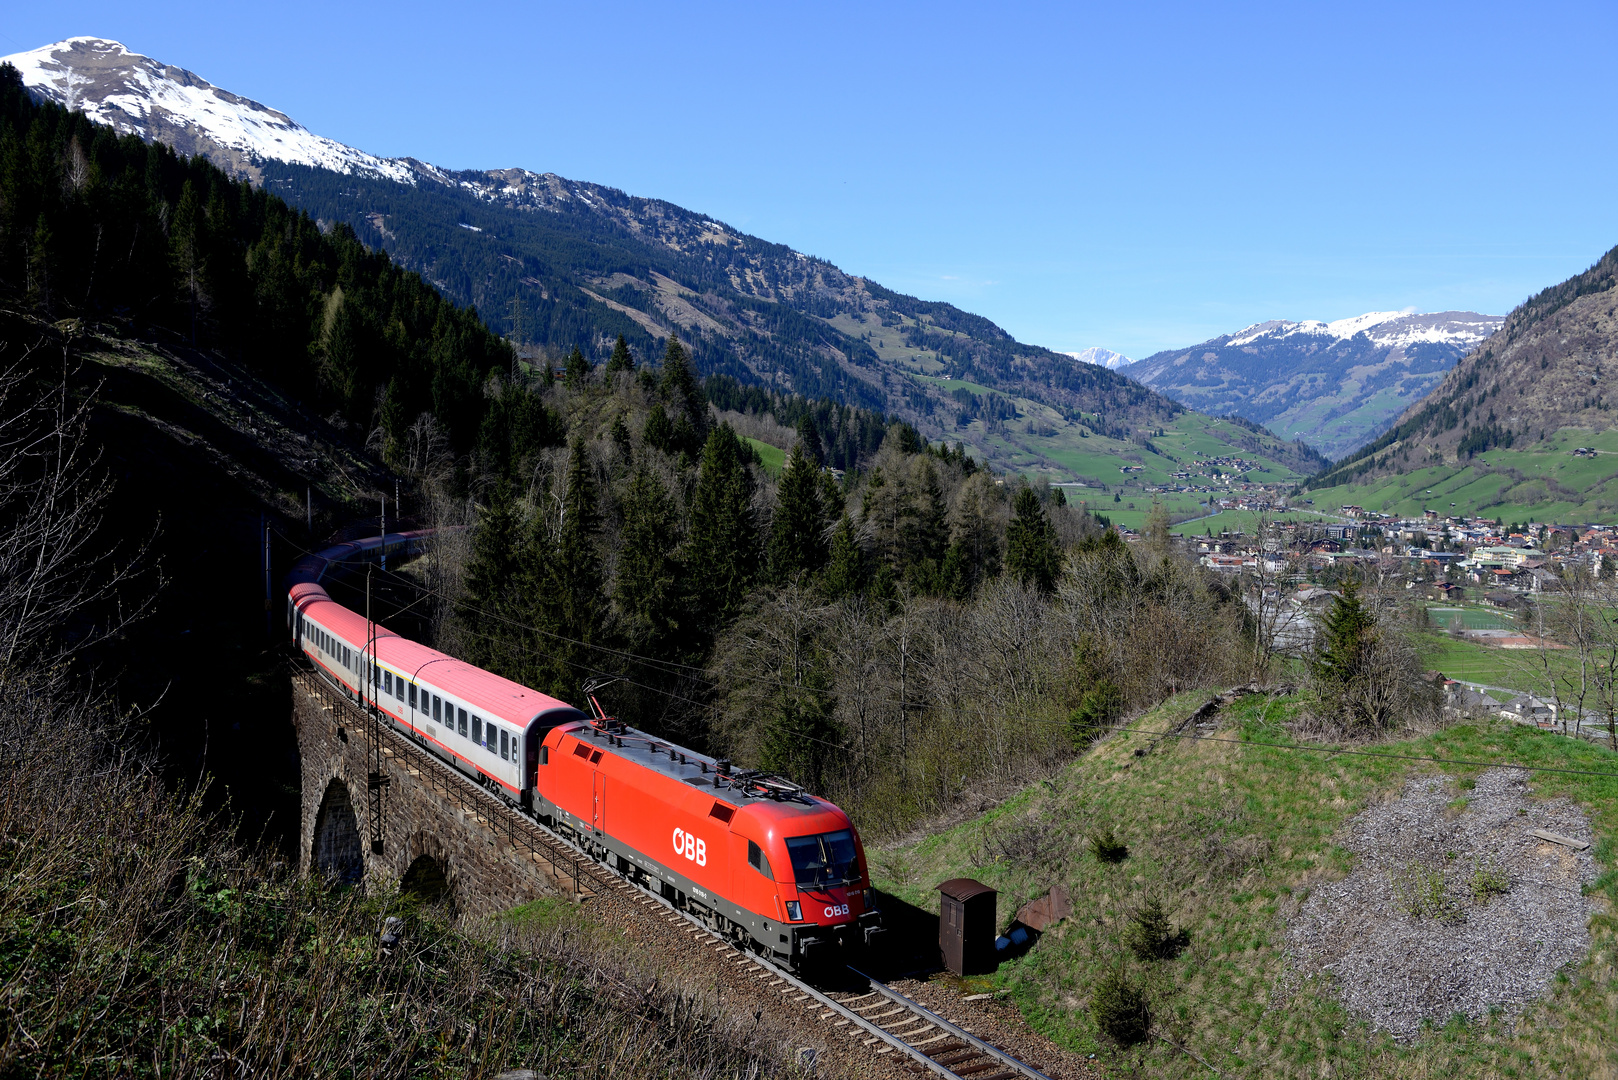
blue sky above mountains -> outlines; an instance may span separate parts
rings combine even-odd
[[[1099,345],[1138,357],[1273,318],[1333,320],[1376,310],[1469,310],[1503,314],[1530,293],[1581,270],[1618,241],[1618,203],[1609,194],[1618,154],[1607,97],[1618,40],[1618,9],[1609,4],[1367,6],[995,5],[285,4],[244,8],[206,4],[133,5],[92,2],[15,10],[0,28],[0,52],[19,52],[80,33],[109,37],[285,112],[316,132],[380,155],[411,155],[448,167],[525,166],[667,199],[910,293],[950,301],[996,320],[1020,339],[1068,351]]]

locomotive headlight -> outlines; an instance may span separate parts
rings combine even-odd
[[[785,905],[788,918],[791,921],[801,921],[802,918],[801,905],[799,901],[787,901]]]

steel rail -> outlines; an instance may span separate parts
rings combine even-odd
[[[875,992],[896,1003],[903,1005],[942,1030],[966,1043],[984,1055],[993,1058],[1033,1080],[1050,1080],[1049,1077],[990,1043],[939,1016],[921,1004],[850,966],[849,970],[868,981]]]
[[[746,960],[814,1003],[813,1017],[818,1020],[830,1019],[820,1011],[826,1009],[945,1080],[963,1080],[962,1075],[799,977],[737,944],[657,892],[644,888],[640,883],[554,830],[480,786],[419,745],[391,723],[383,723],[380,728],[411,752],[411,757],[435,767],[437,772],[457,781],[455,794],[474,796],[483,803],[481,820],[515,847],[526,846],[531,854],[547,861],[557,877],[565,879],[565,865],[559,865],[553,853],[540,851],[529,841],[520,845],[512,825],[519,824],[543,833],[545,839],[574,853],[573,878],[575,895],[580,894],[580,859],[588,865],[590,877],[603,871],[615,883],[680,918],[707,936],[708,941],[726,946],[737,960]],[[906,996],[850,966],[848,970],[873,990],[978,1052],[1032,1080],[1051,1080],[1043,1073],[942,1018]],[[330,677],[293,666],[293,676],[302,684],[314,683],[320,703],[344,706],[363,720],[364,712],[341,688],[329,687]],[[486,813],[490,809],[502,810],[510,819],[504,828]],[[429,790],[438,790],[441,785],[428,781]]]

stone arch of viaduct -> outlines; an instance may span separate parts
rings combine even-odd
[[[303,870],[350,884],[402,882],[429,896],[438,891],[463,915],[492,914],[546,895],[577,896],[579,879],[574,854],[470,781],[391,730],[382,729],[382,841],[379,852],[371,844],[369,782],[371,763],[364,712],[314,673],[295,669],[292,678],[293,717],[300,756],[302,787],[300,849]]]

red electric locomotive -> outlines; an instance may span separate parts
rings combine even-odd
[[[300,562],[289,578],[288,621],[295,643],[313,663],[357,701],[374,703],[387,721],[494,792],[637,883],[702,919],[709,927],[782,966],[802,971],[839,966],[879,940],[882,930],[858,833],[841,809],[780,778],[736,768],[599,715],[592,719],[568,704],[386,631],[332,600],[321,583],[331,572],[384,553],[411,554],[429,539],[414,532],[338,545]]]

